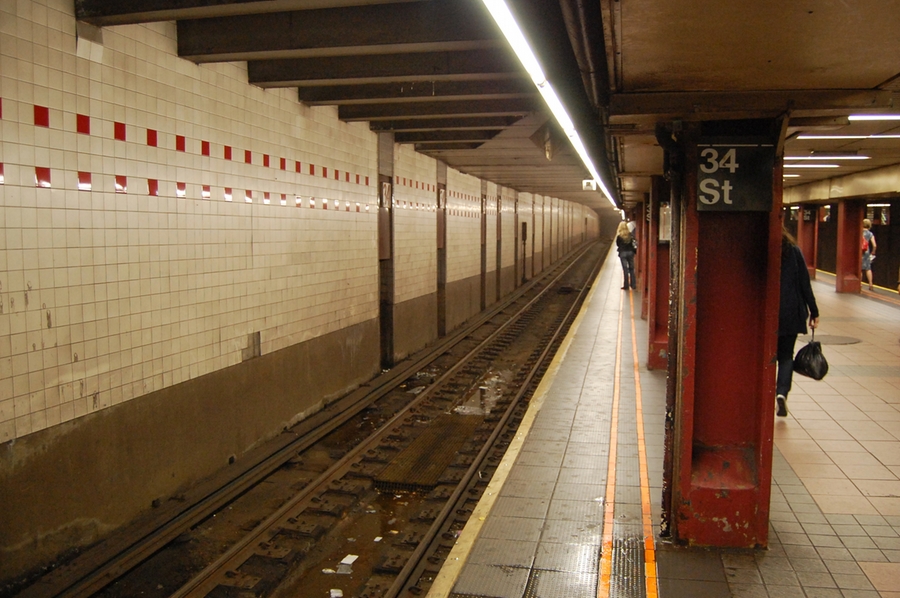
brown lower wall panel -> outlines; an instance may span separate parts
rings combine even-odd
[[[446,326],[448,331],[455,329],[464,322],[480,312],[480,275],[447,283],[446,302]]]
[[[517,282],[515,279],[516,270],[514,265],[502,268],[501,273],[501,296],[504,297],[514,291],[517,286]]]
[[[415,298],[401,303],[394,306],[394,358],[396,362],[426,346],[437,338],[437,293],[431,294]]]
[[[53,561],[62,552],[93,543],[150,508],[153,499],[165,498],[224,467],[232,455],[239,457],[249,449],[281,432],[285,427],[373,377],[379,370],[379,321],[371,320],[132,400],[92,414],[0,445],[0,580],[9,580],[36,566]]]

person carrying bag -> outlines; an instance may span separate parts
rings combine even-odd
[[[782,417],[788,416],[787,398],[792,386],[792,377],[794,366],[794,348],[798,334],[807,334],[807,321],[810,328],[814,330],[818,327],[819,312],[813,292],[805,260],[795,240],[786,229],[782,228],[781,263],[779,318],[777,357],[777,369],[776,392],[777,416]]]

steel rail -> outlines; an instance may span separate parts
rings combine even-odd
[[[292,498],[177,591],[169,598],[194,598],[207,595],[219,583],[215,580],[223,571],[235,569],[249,557],[251,545],[258,545],[261,539],[282,521],[286,520],[290,512],[328,486],[332,480],[341,477],[361,454],[376,444],[402,420],[409,415],[410,410],[422,403],[448,379],[455,374],[547,294],[554,283],[561,279],[587,250],[588,245],[571,257],[570,263],[551,279],[550,283],[468,353],[424,390],[413,400],[375,431],[365,440],[346,453],[343,457]]]
[[[495,428],[479,452],[430,528],[414,551],[407,563],[397,576],[394,582],[386,591],[383,598],[397,598],[403,590],[408,590],[425,570],[425,557],[437,547],[432,545],[439,534],[443,533],[452,513],[457,512],[463,501],[463,493],[470,488],[472,482],[481,469],[490,452],[494,450],[497,439],[502,432],[528,391],[539,370],[543,367],[552,349],[555,353],[556,343],[563,331],[574,319],[573,312],[580,308],[602,264],[602,260],[599,260],[588,279],[590,284],[583,285],[577,297],[560,321],[552,336],[546,344]]]

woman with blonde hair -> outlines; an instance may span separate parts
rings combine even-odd
[[[637,248],[637,243],[626,222],[624,221],[618,225],[616,239],[617,250],[623,269],[624,280],[622,290],[635,289],[636,287],[634,264],[634,258]]]

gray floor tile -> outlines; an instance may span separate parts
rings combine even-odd
[[[479,564],[470,561],[463,567],[462,571],[453,588],[453,593],[483,596],[490,596],[494,598],[521,598],[524,594],[529,575],[529,569]]]

